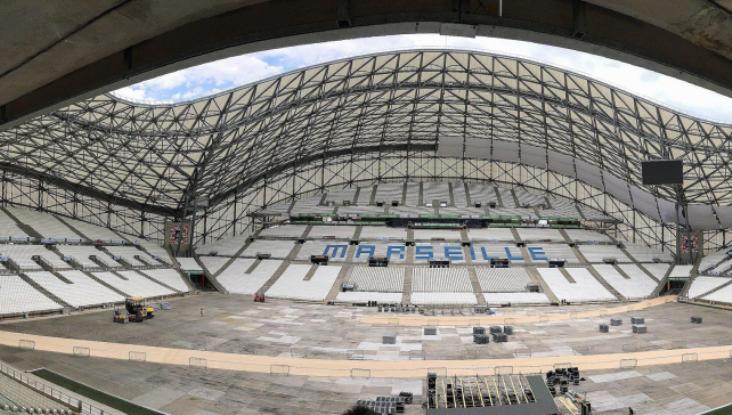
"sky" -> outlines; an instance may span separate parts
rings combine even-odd
[[[470,38],[442,36],[435,34],[415,34],[377,37],[319,43],[265,51],[227,58],[171,73],[114,91],[115,95],[135,102],[148,103],[164,103],[179,102],[203,97],[300,68],[339,59],[377,52],[423,48],[458,49],[489,52],[528,59],[555,66],[600,80],[659,104],[696,117],[712,121],[732,123],[732,99],[677,79],[619,61],[568,49],[527,42],[485,37]]]

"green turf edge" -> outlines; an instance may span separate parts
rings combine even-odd
[[[732,403],[718,408],[716,408],[702,414],[700,415],[732,415]]]
[[[129,415],[167,415],[166,413],[157,411],[138,405],[126,400],[91,387],[68,378],[62,375],[45,368],[41,368],[30,372],[45,380],[55,384],[68,390],[115,409]]]

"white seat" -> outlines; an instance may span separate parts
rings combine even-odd
[[[136,271],[118,271],[122,278],[111,272],[94,272],[93,275],[104,282],[129,296],[156,297],[175,294],[171,290],[160,285],[141,275]]]
[[[310,279],[306,281],[305,278],[310,270],[311,265],[299,264],[290,264],[287,268],[267,292],[265,296],[280,298],[286,298],[298,300],[319,301],[324,301],[336,280],[341,269],[341,266],[312,266],[316,268],[314,273]]]
[[[573,284],[567,280],[558,268],[538,268],[540,275],[545,282],[558,299],[573,302],[596,301],[607,301],[616,300],[616,297],[604,288],[590,273],[586,268],[564,268],[575,281]]]
[[[413,280],[412,282],[413,292],[447,292],[451,293],[462,292],[473,292],[472,285],[466,268],[413,268]]]
[[[62,309],[62,307],[38,291],[32,286],[16,275],[2,275],[0,278],[0,315],[10,315],[28,312],[54,311]]]
[[[647,297],[655,290],[658,284],[649,277],[637,266],[633,264],[621,264],[617,266],[630,278],[625,278],[614,266],[603,264],[596,264],[592,266],[604,280],[623,296],[628,299],[638,299]]]
[[[75,270],[59,271],[59,273],[65,278],[71,282],[71,284],[63,281],[51,273],[46,271],[32,272],[27,273],[28,277],[64,302],[74,307],[84,307],[104,304],[121,302],[125,300],[123,296],[113,291],[84,274],[83,272]]]
[[[163,269],[154,269],[142,270],[141,272],[154,280],[155,280],[182,293],[189,292],[190,288],[188,286],[183,280],[181,275],[177,270],[165,268]]]
[[[350,270],[350,274],[346,280],[354,284],[357,291],[378,292],[388,292],[401,293],[404,285],[404,277],[405,269],[400,267],[373,267],[355,266]]]
[[[255,259],[241,258],[237,258],[217,276],[217,280],[228,292],[238,294],[254,294],[267,282],[281,265],[284,262],[280,260],[262,260],[251,272],[247,272],[256,261]]]

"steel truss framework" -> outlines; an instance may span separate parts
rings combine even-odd
[[[171,105],[132,104],[108,94],[88,99],[0,133],[0,168],[11,181],[2,185],[36,191],[38,195],[2,194],[5,201],[25,204],[121,228],[128,233],[158,237],[164,218],[184,218],[197,209],[199,239],[239,231],[244,224],[243,213],[270,201],[274,195],[291,196],[311,190],[301,172],[320,171],[319,188],[365,180],[405,177],[474,177],[479,170],[468,166],[491,166],[478,177],[512,183],[525,172],[543,179],[530,186],[566,195],[621,217],[637,238],[666,246],[676,226],[667,211],[679,195],[671,188],[641,186],[639,161],[651,158],[679,158],[685,160],[685,182],[682,196],[694,209],[692,227],[711,230],[706,234],[715,241],[726,237],[724,230],[732,220],[732,184],[729,180],[732,126],[697,120],[580,75],[522,59],[470,52],[432,50],[395,52],[353,58],[307,68],[248,85],[205,99]],[[553,156],[572,163],[572,173],[553,168]],[[446,157],[442,143],[460,143],[459,154]],[[490,151],[476,158],[470,149],[482,142]],[[507,145],[516,147],[516,156],[504,157],[499,154]],[[624,194],[616,195],[615,179],[624,182]],[[544,153],[523,157],[530,147]],[[196,206],[199,199],[207,199],[209,208]],[[399,174],[381,174],[398,165]]]

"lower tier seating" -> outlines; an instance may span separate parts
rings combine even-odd
[[[728,278],[717,277],[697,276],[692,282],[687,294],[687,297],[694,299],[729,282],[731,280]]]
[[[656,288],[658,284],[649,277],[637,266],[633,264],[622,264],[617,267],[629,277],[627,278],[612,265],[601,264],[597,264],[592,266],[604,280],[623,296],[628,299],[639,299],[649,296]]]
[[[492,305],[509,304],[507,303],[516,304],[544,304],[549,303],[549,299],[544,293],[524,292],[490,292],[488,293],[483,293],[485,299],[487,304]]]
[[[274,274],[281,265],[283,261],[279,260],[262,260],[257,263],[257,259],[239,258],[235,260],[218,275],[217,280],[228,292],[238,294],[246,294],[250,295],[256,293]]]
[[[701,298],[704,300],[711,301],[728,304],[732,304],[732,284],[727,286],[723,287],[718,290]]]
[[[60,271],[61,276],[70,281],[71,283],[64,282],[52,273],[47,271],[31,272],[25,274],[36,283],[55,296],[67,304],[77,308],[94,306],[112,303],[116,303],[124,301],[124,297],[105,286],[99,283],[82,272],[75,270]]]
[[[607,301],[616,300],[616,298],[596,280],[588,270],[584,268],[564,268],[575,282],[570,282],[562,273],[559,268],[538,268],[539,273],[550,289],[559,300],[564,300],[572,302]]]
[[[45,414],[51,414],[72,413],[71,409],[45,395],[38,392],[10,377],[0,372],[0,408],[6,404],[11,407],[26,408],[22,413]],[[20,411],[12,411],[8,413],[20,414]]]
[[[15,275],[4,275],[0,277],[0,315],[9,315],[30,312],[38,312],[60,310],[62,307],[41,293],[19,276]]]
[[[466,268],[413,268],[413,279],[412,286],[414,292],[443,292],[448,293],[473,292],[472,285]]]
[[[411,296],[411,303],[419,305],[439,304],[448,305],[473,305],[478,303],[474,293],[470,292],[414,292]]]
[[[397,267],[374,267],[354,266],[350,271],[347,281],[353,283],[356,291],[395,293],[401,293],[404,285],[404,275],[405,269]]]
[[[165,268],[163,269],[154,269],[142,270],[141,272],[152,279],[157,281],[182,293],[188,292],[191,290],[183,280],[181,274],[177,270],[169,268]]]
[[[160,285],[143,276],[136,271],[119,271],[118,274],[110,272],[97,272],[91,273],[97,278],[109,285],[129,296],[156,297],[165,296],[175,294],[171,290]]]
[[[325,299],[336,280],[341,269],[341,266],[320,266],[301,264],[290,264],[269,290],[265,294],[270,297],[285,298],[298,300],[321,301]],[[306,280],[309,275],[311,277]]]
[[[350,303],[365,303],[371,301],[376,301],[380,303],[402,303],[402,293],[388,292],[353,291],[349,291],[347,292],[339,292],[336,298],[336,301]]]
[[[476,273],[482,292],[521,292],[526,291],[526,287],[531,281],[528,272],[523,268],[498,268],[476,267]]]

